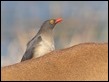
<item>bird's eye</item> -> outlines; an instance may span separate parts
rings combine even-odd
[[[54,24],[54,20],[50,20],[50,24]]]

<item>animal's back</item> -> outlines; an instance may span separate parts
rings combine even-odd
[[[108,44],[99,44],[91,43],[89,44],[82,44],[74,46],[73,47],[61,50],[52,52],[48,54],[33,60],[27,61],[14,65],[2,68],[1,72],[1,76],[2,80],[108,80]]]

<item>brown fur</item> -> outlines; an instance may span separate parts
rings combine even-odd
[[[1,79],[4,80],[108,80],[108,44],[104,43],[105,44],[91,43],[87,43],[85,44],[80,44],[66,49],[55,51],[54,51],[43,56],[35,59],[31,59],[17,64],[5,67],[2,68],[1,73]]]

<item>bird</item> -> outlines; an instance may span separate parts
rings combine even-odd
[[[44,21],[44,22],[41,27],[37,34],[27,43],[27,47],[25,52],[21,60],[21,62],[24,61],[34,58],[35,58],[45,55],[45,54],[50,52],[54,50],[55,50],[54,42],[53,31],[54,28],[56,24],[62,21],[62,18],[58,18],[56,19],[51,19]]]

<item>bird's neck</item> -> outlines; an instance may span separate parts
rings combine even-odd
[[[49,29],[47,30],[43,30],[39,29],[41,30],[37,33],[40,35],[41,35],[41,38],[46,42],[50,44],[48,45],[54,45],[54,39],[53,34],[53,30]]]
[[[51,31],[46,31],[48,32],[43,32],[41,35],[43,39],[52,43],[54,42],[53,32]]]

